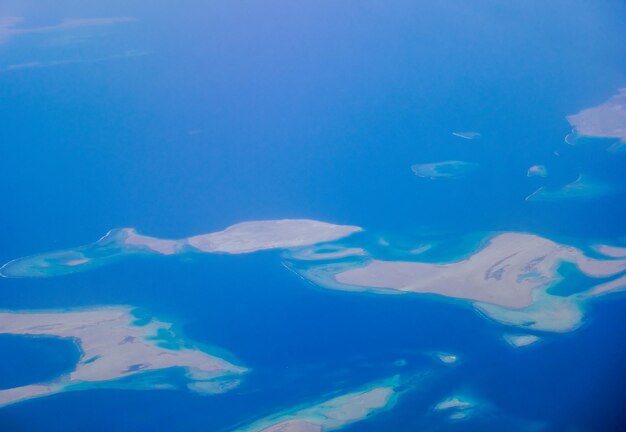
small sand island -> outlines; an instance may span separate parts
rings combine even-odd
[[[457,132],[453,132],[452,135],[461,138],[469,140],[472,140],[480,138],[481,134],[477,132],[471,131],[461,131]]]
[[[72,339],[81,353],[80,359],[73,371],[50,382],[32,384],[14,388],[0,390],[0,406],[56,393],[97,388],[164,389],[180,388],[174,384],[184,378],[186,389],[205,394],[222,393],[237,386],[241,375],[247,372],[245,368],[231,363],[221,358],[202,351],[178,337],[172,332],[170,324],[153,319],[145,323],[138,323],[138,318],[132,314],[132,308],[115,306],[88,310],[32,312],[0,312],[0,334],[23,335],[27,337],[44,335]]]
[[[534,344],[540,340],[539,336],[534,335],[512,334],[504,334],[503,339],[510,345],[518,348],[528,346]]]
[[[411,169],[416,176],[418,177],[430,179],[457,179],[465,176],[478,168],[478,164],[472,162],[468,162],[455,160],[451,160],[445,161],[431,163],[417,164],[412,165]]]
[[[626,143],[626,88],[622,88],[613,96],[603,103],[597,106],[585,109],[576,114],[567,116],[567,120],[574,128],[573,135],[597,138],[611,138],[620,140],[622,143]],[[569,143],[572,143],[572,137]]]
[[[595,295],[626,289],[626,259],[595,259],[587,256],[577,248],[560,244],[536,235],[509,232],[492,236],[476,251],[462,259],[450,262],[395,261],[361,257],[352,261],[340,261],[303,267],[293,262],[293,270],[314,283],[327,288],[348,291],[362,291],[381,294],[432,294],[470,302],[480,313],[505,324],[535,330],[559,332],[571,331],[581,324],[583,316],[583,304]],[[614,279],[588,287],[585,291],[566,295],[554,295],[549,290],[563,279],[558,270],[563,263],[572,263],[582,277]]]
[[[458,362],[458,358],[456,355],[448,353],[442,352],[435,352],[434,355],[437,360],[444,364],[448,365],[452,365]]]
[[[529,177],[539,177],[544,178],[548,176],[548,172],[547,168],[543,165],[534,165],[528,168],[527,175]]]
[[[433,408],[434,411],[443,412],[447,412],[449,420],[461,420],[467,418],[476,406],[476,402],[470,400],[470,399],[460,396],[454,396],[445,399],[436,404]]]
[[[75,273],[102,266],[128,255],[173,255],[183,253],[211,253],[240,254],[272,249],[282,249],[302,247],[335,240],[348,236],[362,230],[358,226],[338,225],[306,219],[285,219],[277,220],[245,222],[230,226],[223,231],[195,236],[178,240],[163,239],[141,235],[131,228],[114,229],[94,243],[74,248],[40,254],[14,260],[4,265],[0,270],[0,274],[5,277],[49,277]]]
[[[391,378],[371,384],[364,388],[356,391],[315,403],[310,406],[296,408],[279,413],[255,422],[248,426],[236,430],[236,432],[320,432],[338,430],[353,423],[364,420],[380,412],[393,407],[402,391],[407,389],[399,390],[402,383],[400,377],[396,376]]]
[[[574,199],[584,199],[602,197],[610,194],[614,191],[611,187],[586,175],[580,174],[576,180],[561,187],[556,189],[541,187],[526,198],[526,201],[554,201]]]

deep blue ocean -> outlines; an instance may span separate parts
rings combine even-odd
[[[76,17],[136,17],[137,22],[51,33],[0,36],[0,180],[3,187],[0,217],[0,263],[24,256],[91,243],[115,227],[134,227],[143,234],[173,239],[214,231],[247,220],[305,218],[364,227],[367,232],[416,240],[435,232],[459,238],[493,230],[530,232],[574,245],[626,241],[626,155],[605,153],[603,145],[568,146],[562,141],[571,128],[564,117],[603,102],[626,84],[626,4],[622,1],[444,1],[183,2],[3,0],[0,16],[24,16],[24,26],[41,26]],[[220,347],[251,369],[240,387],[222,395],[201,396],[185,391],[99,389],[64,393],[0,408],[0,431],[224,431],[278,411],[398,373],[429,371],[429,376],[391,410],[343,429],[348,432],[533,430],[533,422],[547,424],[547,431],[617,431],[626,429],[625,294],[610,295],[591,304],[584,327],[571,333],[548,335],[537,346],[516,350],[501,341],[505,326],[484,318],[462,303],[429,296],[382,296],[325,290],[311,285],[282,267],[280,250],[253,254],[132,258],[94,271],[51,279],[0,279],[0,310],[29,310],[129,304],[175,324],[189,341]],[[0,335],[0,389],[42,381],[72,369],[79,353],[70,341]],[[524,199],[542,184],[557,185],[574,181],[581,171],[618,188],[611,197],[569,202],[528,202]],[[490,405],[485,414],[462,423],[445,421],[430,409],[437,401],[457,392],[466,392]],[[453,159],[476,162],[481,169],[461,181],[427,181],[414,176],[411,164]],[[453,369],[433,362],[428,352],[454,352],[461,360]],[[548,179],[527,178],[526,169],[536,163],[550,167]],[[459,139],[452,131],[480,131],[480,140]],[[8,67],[38,61],[38,67]]]

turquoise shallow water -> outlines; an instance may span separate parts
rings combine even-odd
[[[367,245],[378,258],[432,262],[453,261],[474,252],[486,234],[501,231],[533,233],[583,248],[595,243],[625,244],[625,155],[604,151],[613,142],[582,139],[574,147],[563,142],[571,128],[564,117],[602,102],[626,84],[624,47],[626,10],[619,0],[590,5],[582,1],[558,1],[545,4],[446,1],[434,3],[323,2],[181,3],[160,6],[142,2],[5,1],[0,16],[24,16],[20,29],[54,25],[67,18],[136,17],[136,21],[14,34],[0,24],[0,131],[2,196],[0,261],[89,244],[113,228],[136,227],[141,233],[174,239],[216,230],[245,220],[303,218],[362,226],[366,231],[339,243],[349,246]],[[623,293],[586,303],[586,324],[570,334],[543,334],[538,344],[515,350],[501,339],[512,329],[478,315],[468,304],[432,296],[389,296],[333,291],[314,286],[283,267],[280,250],[248,255],[132,256],[86,272],[52,278],[0,280],[0,310],[37,310],[127,304],[174,324],[185,340],[251,368],[238,388],[221,395],[202,396],[183,390],[92,389],[55,395],[0,408],[0,431],[147,430],[222,431],[297,405],[319,401],[389,376],[430,372],[429,378],[402,396],[395,408],[343,429],[347,431],[621,430],[624,402]],[[67,340],[0,336],[0,389],[44,381],[70,369],[77,359],[77,348]],[[612,188],[612,194],[595,198],[529,202],[524,199],[542,185],[555,191],[583,173]],[[448,160],[470,161],[478,166],[459,180],[416,178],[410,166]],[[431,409],[437,402],[457,393],[481,402],[469,420],[454,423]],[[566,283],[553,288],[564,295],[589,286],[589,280],[561,268]],[[455,353],[460,362],[451,368],[432,358],[435,351]],[[548,178],[526,177],[528,168],[538,163],[548,167]],[[167,382],[184,386],[182,371],[164,372]],[[460,131],[481,132],[471,141],[451,134]],[[418,256],[410,252],[433,245]]]

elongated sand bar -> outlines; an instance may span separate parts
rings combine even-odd
[[[600,253],[606,256],[614,258],[626,258],[626,247],[613,246],[609,245],[594,245],[594,249]]]
[[[536,343],[541,339],[535,335],[511,334],[504,334],[503,339],[510,345],[519,348],[531,345]]]
[[[230,226],[222,231],[176,240],[163,239],[141,235],[131,228],[116,229],[111,231],[94,243],[79,247],[40,254],[14,260],[4,265],[0,270],[1,275],[7,277],[48,277],[80,272],[102,266],[128,255],[172,255],[190,252],[236,254],[250,253],[263,250],[297,248],[335,240],[348,236],[362,230],[358,226],[338,225],[306,219],[285,219],[277,220],[245,222]]]
[[[400,387],[401,382],[399,377],[393,377],[386,380],[374,383],[362,389],[306,406],[284,411],[260,420],[237,430],[237,432],[317,432],[337,430],[356,422],[364,420],[381,411],[389,409],[395,404],[401,392]]]

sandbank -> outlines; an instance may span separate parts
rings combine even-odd
[[[96,242],[83,246],[25,257],[11,261],[0,268],[0,275],[7,277],[47,277],[64,275],[96,268],[128,255],[172,255],[189,252],[239,254],[255,252],[261,250],[297,248],[340,239],[362,230],[359,226],[339,225],[304,219],[285,219],[277,220],[244,222],[229,227],[222,231],[176,240],[162,239],[138,234],[133,228],[113,229]],[[359,251],[349,251],[354,254]]]
[[[171,332],[171,324],[155,320],[138,326],[129,306],[70,311],[18,312],[0,312],[0,333],[29,336],[43,335],[73,339],[82,354],[74,370],[48,383],[39,383],[0,391],[0,406],[63,391],[106,386],[135,375],[175,368],[184,369],[189,389],[196,392],[219,393],[228,390],[238,383],[239,377],[246,369],[190,346]],[[165,348],[164,344],[176,346],[178,349]]]
[[[381,411],[391,408],[395,403],[400,392],[399,388],[400,382],[399,377],[393,377],[382,381],[371,384],[359,390],[312,404],[313,405],[287,410],[255,422],[245,427],[238,429],[237,432],[310,432],[338,430],[348,425],[365,419]]]
[[[548,176],[548,172],[546,167],[543,165],[534,165],[528,168],[527,175],[529,177],[540,177],[544,178]]]
[[[541,339],[537,336],[533,335],[509,334],[505,334],[503,337],[506,342],[512,346],[517,347],[522,347],[531,345],[539,341]]]
[[[433,354],[435,355],[435,357],[441,362],[448,365],[454,364],[458,361],[458,357],[455,355],[447,353],[441,352],[437,352]]]
[[[536,235],[510,232],[494,235],[482,247],[464,259],[451,262],[390,261],[370,259],[345,263],[337,262],[296,270],[299,274],[317,284],[332,289],[372,292],[376,293],[433,294],[470,302],[479,312],[502,323],[527,329],[558,332],[571,331],[580,325],[583,317],[582,305],[590,296],[623,289],[623,279],[611,281],[595,287],[591,285],[586,292],[565,296],[551,295],[547,290],[563,279],[558,270],[563,263],[573,263],[580,274],[594,278],[618,276],[626,271],[626,259],[596,259],[588,257],[579,249],[557,243]]]
[[[601,104],[581,111],[576,114],[567,116],[567,120],[575,129],[576,134],[583,136],[602,138],[614,138],[626,143],[626,88],[622,88],[613,96]]]
[[[626,258],[626,247],[622,247],[606,245],[596,245],[592,247],[598,252],[606,256],[614,258]]]
[[[600,197],[608,195],[612,193],[613,189],[609,186],[586,175],[580,174],[576,180],[559,188],[555,188],[541,187],[525,198],[528,201],[557,201],[571,199],[583,199]]]

